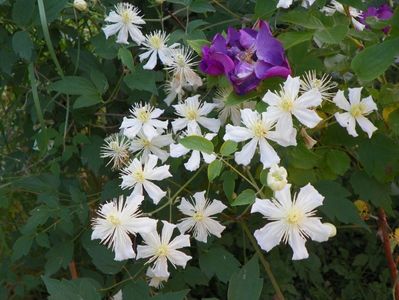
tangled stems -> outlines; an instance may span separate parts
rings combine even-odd
[[[284,297],[277,282],[271,269],[270,265],[266,260],[262,253],[262,252],[253,236],[245,222],[241,221],[240,220],[240,224],[242,227],[247,236],[255,250],[267,274],[276,293],[276,297],[280,300],[284,300]]]

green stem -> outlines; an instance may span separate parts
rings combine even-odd
[[[220,156],[217,158],[229,167],[240,176],[249,183],[252,187],[258,191],[258,187],[249,179],[243,174],[235,168],[235,167],[225,160]]]
[[[45,125],[41,107],[37,88],[37,83],[34,72],[34,68],[33,63],[30,63],[28,67],[29,75],[29,79],[31,84],[32,92],[35,108],[41,127],[42,130],[45,130]]]
[[[266,260],[261,251],[255,239],[254,238],[245,222],[241,221],[240,220],[240,224],[242,227],[247,236],[255,250],[267,274],[276,293],[276,297],[280,300],[284,300],[284,297],[277,282],[271,269],[270,265]]]
[[[214,3],[230,14],[239,20],[241,20],[241,16],[235,13],[228,8],[224,5],[222,4],[217,0],[216,0],[211,1]]]

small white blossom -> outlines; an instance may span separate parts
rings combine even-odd
[[[130,156],[129,153],[130,142],[126,137],[118,133],[111,135],[105,139],[105,145],[102,146],[100,156],[102,158],[109,158],[107,165],[113,163],[112,169],[118,170],[127,164]]]
[[[170,80],[167,80],[164,86],[164,89],[167,96],[166,97],[163,101],[169,106],[170,106],[173,101],[178,97],[178,100],[181,101],[183,96],[184,96],[185,92],[183,88],[183,85],[181,81],[179,76],[172,76]]]
[[[347,14],[347,13],[343,5],[337,1],[333,0],[329,3],[329,5],[328,6],[324,6],[321,10],[321,12],[325,13],[328,17],[332,15],[337,11],[342,14]],[[360,31],[364,31],[365,25],[361,23],[361,22],[357,20],[362,14],[363,12],[353,7],[349,7],[348,9],[349,15],[351,18],[352,23],[355,28]]]
[[[140,25],[145,24],[145,22],[142,17],[138,8],[129,3],[118,3],[115,7],[115,11],[111,11],[104,21],[112,23],[104,27],[103,30],[107,38],[118,33],[116,42],[121,43],[128,44],[128,38],[130,34],[131,39],[139,45],[145,40],[145,38],[140,30]]]
[[[325,74],[324,73],[320,80],[317,78],[316,71],[312,71],[306,72],[301,81],[301,92],[305,93],[314,89],[318,90],[321,95],[323,101],[324,100],[331,100],[331,99],[334,95],[335,94],[329,91],[337,86],[337,84],[331,80],[331,76]]]
[[[180,157],[187,154],[191,151],[191,155],[187,162],[184,165],[187,170],[192,171],[197,170],[200,166],[200,156],[202,156],[205,162],[209,164],[217,158],[214,154],[209,154],[195,150],[191,150],[186,148],[180,144],[170,144],[170,156],[175,158]],[[202,136],[200,132],[196,131],[193,132],[189,130],[183,136],[194,136],[192,135]],[[210,141],[217,135],[215,134],[208,133],[203,137]]]
[[[149,138],[141,131],[130,143],[130,149],[133,153],[141,151],[142,153],[141,155],[142,161],[146,161],[149,154],[153,154],[157,156],[162,162],[165,162],[169,156],[168,152],[161,148],[166,147],[173,143],[172,134],[159,135]]]
[[[320,92],[316,89],[312,89],[304,93],[298,97],[300,86],[300,78],[288,76],[281,91],[277,94],[270,91],[266,93],[262,100],[269,105],[266,112],[266,118],[273,121],[277,121],[276,127],[278,131],[284,131],[289,133],[294,132],[294,137],[291,141],[291,145],[296,145],[296,130],[293,126],[293,121],[292,116],[295,116],[301,123],[310,128],[314,127],[322,120],[312,108],[321,104],[322,100]]]
[[[115,260],[119,261],[135,257],[135,253],[132,246],[132,242],[128,234],[136,235],[138,233],[142,234],[151,232],[155,230],[157,221],[146,217],[141,217],[142,214],[139,208],[144,197],[140,195],[135,195],[127,198],[126,202],[124,201],[124,197],[120,195],[119,200],[115,199],[112,201],[102,205],[98,212],[99,216],[93,220],[93,230],[91,239],[101,239],[101,241],[115,252]]]
[[[138,245],[137,250],[137,259],[142,258],[150,258],[147,263],[155,262],[152,269],[156,277],[169,277],[168,266],[168,261],[170,261],[173,266],[181,266],[185,268],[187,261],[193,257],[187,255],[181,251],[177,250],[178,249],[190,246],[190,242],[189,235],[180,235],[176,237],[170,242],[171,238],[176,225],[170,223],[162,220],[163,226],[161,237],[156,231],[142,235],[145,245]]]
[[[223,138],[225,140],[231,140],[237,142],[241,142],[251,139],[242,149],[241,151],[235,153],[235,161],[239,164],[248,165],[252,159],[259,144],[260,158],[264,168],[270,168],[273,164],[277,164],[280,162],[280,158],[276,152],[268,142],[267,140],[271,140],[276,142],[283,146],[287,146],[289,145],[288,141],[292,139],[291,137],[287,138],[285,133],[283,134],[277,131],[272,131],[275,125],[275,122],[270,121],[267,117],[265,112],[261,114],[255,111],[248,109],[243,109],[241,112],[241,119],[245,127],[235,126],[228,124],[226,126],[226,132]]]
[[[294,0],[279,0],[279,1],[276,7],[279,8],[289,8],[292,4]],[[306,8],[308,8],[317,0],[302,0],[302,6]]]
[[[246,108],[255,109],[256,102],[252,101],[245,102],[240,104],[232,105],[226,105],[226,102],[233,89],[231,86],[226,88],[221,88],[217,90],[213,99],[214,102],[217,106],[219,113],[219,119],[223,125],[227,122],[229,118],[234,126],[239,126],[241,122],[241,118],[240,109]]]
[[[211,234],[221,238],[221,233],[226,228],[214,219],[214,215],[220,213],[228,207],[218,200],[209,201],[209,200],[205,198],[205,191],[195,193],[191,202],[183,198],[178,208],[183,214],[189,216],[182,219],[182,220],[177,226],[182,233],[193,230],[193,235],[196,240],[206,243],[207,241],[207,237]]]
[[[279,191],[283,189],[287,184],[288,183],[287,178],[287,172],[285,168],[284,167],[280,167],[276,164],[272,165],[267,175],[267,185],[274,191]]]
[[[197,63],[193,62],[193,53],[190,49],[183,47],[175,49],[172,50],[171,60],[166,68],[169,71],[173,74],[173,77],[177,77],[183,87],[190,86],[195,89],[202,85],[202,80],[192,69]]]
[[[372,133],[378,129],[365,117],[373,111],[377,111],[377,107],[371,96],[361,99],[361,93],[362,87],[359,88],[349,88],[349,101],[345,98],[343,90],[338,91],[336,95],[333,99],[333,102],[340,108],[347,112],[341,113],[335,113],[335,117],[337,121],[341,126],[346,128],[349,134],[355,137],[359,136],[358,135],[355,128],[357,122],[362,130],[366,132],[371,139]]]
[[[142,129],[147,138],[151,138],[160,134],[158,130],[162,131],[168,127],[168,121],[161,121],[156,118],[160,117],[164,110],[159,109],[152,106],[148,104],[135,104],[130,111],[131,115],[132,114],[131,118],[124,118],[120,127],[123,131],[123,134],[132,140]]]
[[[163,282],[165,282],[168,280],[169,276],[157,276],[151,266],[147,269],[146,276],[150,278],[149,285],[157,289],[159,289],[163,287]]]
[[[82,12],[86,12],[88,9],[88,5],[86,1],[84,0],[74,0],[73,5],[74,8]]]
[[[180,45],[175,43],[170,46],[167,45],[167,40],[168,42],[169,36],[165,32],[159,31],[155,31],[150,34],[145,36],[145,40],[142,44],[143,48],[147,51],[139,55],[140,60],[141,62],[146,59],[149,58],[147,62],[143,67],[143,69],[148,69],[152,70],[156,65],[158,56],[163,64],[167,65],[171,63],[172,49]]]
[[[310,184],[301,188],[297,196],[292,199],[290,189],[292,185],[288,184],[282,190],[275,193],[275,198],[271,199],[257,199],[251,208],[251,213],[259,212],[267,219],[271,221],[262,228],[255,231],[254,235],[258,243],[263,250],[269,251],[282,241],[289,244],[293,251],[293,260],[306,259],[309,255],[305,245],[307,237],[318,242],[325,242],[333,234],[331,226],[321,223],[320,218],[315,216],[315,209],[323,204],[324,197]]]
[[[219,131],[220,125],[220,120],[206,117],[217,105],[212,103],[200,102],[199,99],[200,95],[196,95],[186,99],[185,101],[173,106],[176,110],[176,114],[180,117],[173,121],[172,122],[173,131],[176,132],[183,129],[187,128],[191,132],[196,132],[200,129],[200,125],[213,132],[216,133]]]
[[[169,171],[169,165],[164,165],[156,168],[158,157],[149,153],[148,160],[143,164],[136,158],[131,162],[129,166],[122,170],[122,174],[121,176],[122,180],[121,187],[123,189],[129,188],[133,188],[132,196],[138,194],[143,196],[143,188],[147,193],[149,197],[153,200],[154,204],[158,204],[158,203],[166,194],[166,192],[161,190],[158,186],[151,182],[154,181],[160,181],[164,179],[172,176]]]

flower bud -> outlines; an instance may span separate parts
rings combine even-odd
[[[88,10],[88,6],[86,1],[84,0],[74,0],[73,7],[78,10],[82,12],[84,12]]]
[[[329,227],[330,229],[330,233],[329,237],[331,238],[335,236],[336,236],[337,230],[335,226],[336,225],[334,225],[330,223],[323,223],[323,225],[325,225]]]
[[[287,183],[287,173],[286,169],[275,164],[271,167],[267,176],[267,185],[274,191],[279,191],[283,189]]]
[[[359,215],[363,220],[367,220],[370,218],[370,214],[369,207],[368,203],[364,201],[359,199],[354,202],[354,204],[356,207],[358,211]]]

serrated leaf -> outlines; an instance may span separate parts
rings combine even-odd
[[[223,163],[222,162],[218,160],[215,160],[209,164],[208,169],[208,177],[209,181],[212,181],[220,175],[223,165]]]
[[[250,189],[246,189],[238,195],[236,199],[231,203],[231,206],[237,206],[253,204],[255,201],[255,193],[254,191]]]
[[[213,143],[202,136],[191,135],[185,137],[180,140],[180,144],[181,144],[186,148],[191,150],[195,150],[209,154],[213,153],[214,149]]]

